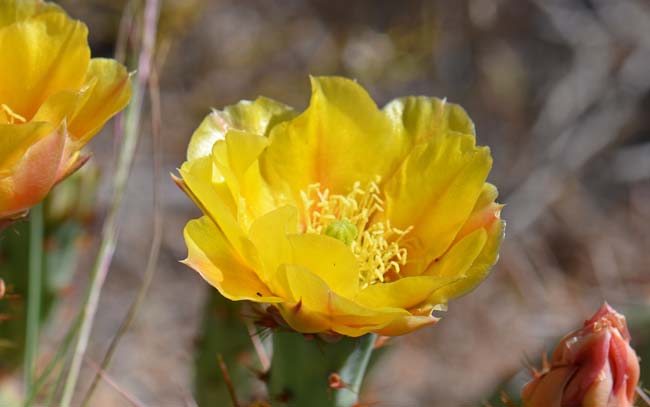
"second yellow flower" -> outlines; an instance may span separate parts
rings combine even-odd
[[[128,103],[130,96],[129,76],[124,66],[111,59],[91,58],[87,39],[88,31],[84,24],[68,17],[64,11],[54,4],[32,0],[0,0],[0,221],[21,215],[45,197],[54,184],[84,163],[81,149],[103,126],[108,119],[123,108]]]

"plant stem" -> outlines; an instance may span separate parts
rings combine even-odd
[[[285,401],[289,405],[317,407],[350,407],[357,403],[362,382],[369,362],[376,336],[371,333],[359,338],[348,338],[344,337],[333,343],[328,343],[316,338],[308,340],[302,334],[281,331],[273,333],[273,353],[269,381],[269,393],[271,398]],[[340,376],[340,386],[334,387],[329,381],[333,374]]]
[[[358,347],[350,355],[343,367],[339,373],[346,386],[336,392],[336,399],[337,405],[347,406],[351,406],[358,402],[360,389],[373,351],[376,338],[376,334],[367,334],[359,339]]]
[[[138,311],[143,304],[157,270],[157,266],[162,240],[162,216],[159,198],[159,181],[161,169],[160,146],[160,103],[156,69],[151,69],[151,78],[152,129],[154,151],[153,202],[153,238],[142,283],[136,296],[104,356],[91,384],[85,395],[81,404],[82,407],[88,406],[95,389],[103,375],[108,369],[120,341],[128,331]]]
[[[158,0],[146,0],[142,46],[139,53],[137,78],[133,85],[132,101],[126,111],[126,115],[123,140],[114,177],[114,195],[102,233],[102,239],[98,256],[90,276],[90,289],[83,307],[83,315],[78,342],[77,342],[66,381],[61,402],[62,407],[69,407],[72,399],[88,343],[102,288],[111,263],[117,242],[119,210],[121,207],[140,132],[140,122],[143,104],[143,94],[149,79],[154,49],[159,6]]]
[[[24,368],[25,394],[29,394],[32,390],[35,366],[37,358],[40,318],[42,288],[43,242],[43,205],[40,203],[32,209],[30,219],[29,248],[29,270],[27,315]]]
[[[47,381],[49,377],[54,371],[62,360],[64,360],[78,332],[80,323],[80,314],[75,319],[58,348],[56,352],[33,385],[31,392],[28,393],[25,403],[26,406],[31,406],[34,400],[42,387]],[[63,370],[64,366],[60,369]]]
[[[114,252],[116,244],[116,231],[117,227],[116,223],[117,211],[121,202],[121,193],[116,192],[113,203],[104,227],[102,235],[102,240],[96,262],[92,270],[90,278],[90,288],[82,310],[82,321],[78,340],[76,344],[72,361],[64,389],[61,405],[67,407],[70,405],[89,338],[102,287],[106,277],[112,256]]]

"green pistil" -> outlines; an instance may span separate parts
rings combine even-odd
[[[329,236],[341,241],[347,245],[351,245],[353,241],[355,241],[357,237],[359,232],[356,226],[348,220],[343,219],[341,220],[335,220],[330,223],[327,227],[324,232],[325,235]]]

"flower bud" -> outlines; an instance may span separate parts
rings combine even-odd
[[[624,316],[612,309],[608,304],[604,304],[590,320],[586,321],[583,328],[565,336],[556,347],[549,362],[543,368],[542,372],[536,373],[534,379],[525,385],[522,391],[522,397],[525,407],[629,407],[633,406],[640,371],[638,357],[630,345],[630,336]]]

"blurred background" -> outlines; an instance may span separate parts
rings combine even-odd
[[[634,345],[645,362],[650,361],[650,0],[527,1],[523,0],[404,1],[380,0],[163,0],[156,58],[160,79],[162,117],[161,154],[164,169],[160,187],[164,221],[163,246],[153,287],[130,332],[122,341],[108,375],[113,384],[101,383],[92,402],[94,406],[126,405],[123,392],[149,406],[197,405],[193,390],[194,362],[210,288],[197,274],[177,262],[187,254],[181,232],[186,221],[200,213],[167,176],[183,163],[190,135],[210,109],[263,95],[303,109],[310,98],[308,75],[340,75],[356,78],[381,106],[393,98],[406,95],[440,96],[464,106],[476,124],[479,144],[490,146],[495,163],[489,180],[499,188],[508,227],[499,262],[486,282],[468,296],[451,303],[440,324],[391,341],[369,378],[363,398],[377,406],[500,406],[499,389],[516,398],[521,384],[528,379],[527,363],[538,364],[542,353],[552,348],[561,335],[580,326],[605,300],[628,317]],[[119,246],[102,296],[89,349],[90,359],[100,360],[140,285],[152,237],[153,157],[149,123],[146,119],[122,214]],[[45,348],[54,351],[74,313],[96,250],[96,240],[107,201],[115,146],[109,126],[88,146],[100,175],[97,210],[84,218],[85,237],[75,243],[84,249],[73,279],[57,290],[62,299],[43,338]],[[113,56],[125,0],[66,0],[60,2],[71,15],[88,23],[94,56]],[[80,387],[85,387],[95,371],[85,364]],[[643,381],[650,384],[650,367],[642,363]],[[205,373],[220,379],[217,367]]]

